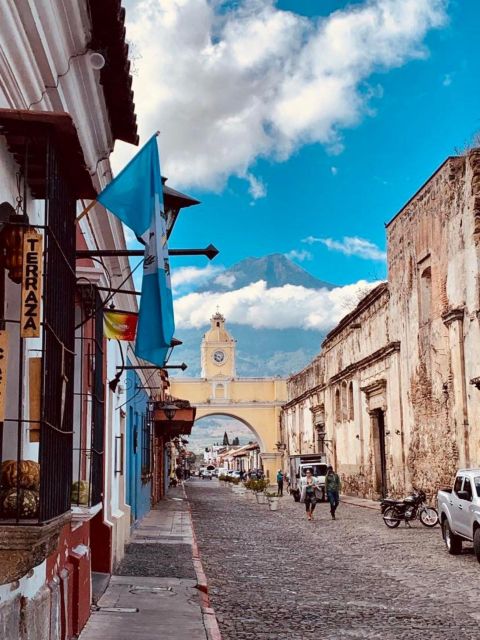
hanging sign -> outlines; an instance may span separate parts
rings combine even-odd
[[[0,422],[3,422],[5,417],[5,403],[6,393],[7,377],[8,355],[8,337],[7,332],[3,330],[4,331],[0,331]]]
[[[21,311],[21,338],[40,337],[41,311],[42,281],[42,265],[43,239],[42,235],[32,229],[24,232],[23,246],[22,300]]]
[[[104,334],[107,339],[113,339],[131,341],[135,340],[138,318],[138,313],[112,310],[104,311]]]

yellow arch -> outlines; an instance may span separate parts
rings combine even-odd
[[[281,461],[282,453],[277,450],[276,444],[280,439],[280,419],[281,407],[286,401],[286,380],[278,378],[225,378],[220,376],[211,379],[175,378],[170,379],[170,392],[173,397],[188,399],[196,408],[196,421],[207,416],[224,415],[237,419],[246,425],[255,435],[259,443],[262,461],[267,474],[273,483],[277,470],[282,466]],[[222,385],[221,398],[216,392],[218,385]]]

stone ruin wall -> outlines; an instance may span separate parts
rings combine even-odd
[[[459,462],[458,449],[453,421],[453,379],[448,330],[441,317],[459,303],[448,298],[447,291],[447,276],[452,259],[456,261],[457,272],[462,262],[458,257],[466,250],[462,227],[469,200],[469,185],[465,183],[466,158],[450,158],[436,174],[407,205],[401,213],[388,228],[388,260],[391,297],[391,313],[392,330],[402,345],[402,377],[404,381],[407,419],[406,458],[412,485],[423,489],[434,496],[439,487],[450,484]],[[431,266],[431,322],[422,324],[420,316],[421,297],[420,286],[421,270],[425,264]],[[455,275],[463,283],[467,274],[463,272]]]

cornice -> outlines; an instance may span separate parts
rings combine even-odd
[[[462,308],[457,308],[449,310],[442,315],[442,320],[444,324],[448,327],[452,323],[455,321],[463,321],[465,315],[465,311],[464,307],[460,307]]]
[[[374,362],[382,359],[396,352],[400,352],[400,342],[395,341],[388,344],[364,358],[346,367],[337,374],[329,378],[328,383],[323,383],[305,391],[301,395],[297,396],[283,405],[284,410],[290,408],[302,402],[320,391],[324,391],[328,386],[333,385],[350,376],[358,370]]]

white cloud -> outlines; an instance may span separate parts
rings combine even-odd
[[[214,314],[218,304],[230,323],[244,324],[257,328],[297,328],[321,330],[329,330],[358,303],[359,298],[379,283],[362,280],[356,283],[332,289],[314,290],[292,285],[267,289],[265,281],[259,281],[234,291],[218,293],[209,292],[199,293],[192,293],[177,299],[174,304],[176,324],[177,328],[199,328],[205,324],[205,319]]]
[[[333,176],[336,176],[338,173],[338,168],[334,166],[333,165],[330,169]]]
[[[245,176],[249,183],[249,192],[255,201],[256,200],[267,196],[267,188],[263,181],[255,177],[253,174],[250,173]]]
[[[387,256],[385,251],[382,250],[376,245],[370,241],[359,237],[344,237],[341,242],[330,238],[317,238],[313,236],[309,236],[301,241],[308,244],[321,243],[331,250],[338,251],[346,255],[351,255],[370,260],[374,260],[385,261]]]
[[[172,289],[174,293],[178,294],[181,289],[189,288],[205,284],[225,268],[208,264],[205,267],[201,268],[189,266],[173,269],[171,273]]]
[[[233,286],[236,280],[236,276],[232,273],[226,274],[228,273],[224,273],[217,276],[214,280],[215,283],[225,287],[226,288],[231,289]]]
[[[242,0],[229,4],[212,0],[138,0],[127,13],[127,33],[137,55],[134,89],[143,141],[159,128],[163,171],[179,186],[221,189],[230,175],[246,178],[257,197],[263,196],[264,187],[256,187],[257,178],[252,179],[250,169],[260,156],[283,161],[305,143],[322,143],[334,154],[342,151],[341,130],[358,124],[365,115],[373,115],[370,103],[379,90],[368,87],[368,79],[375,71],[391,69],[427,55],[423,42],[430,29],[441,27],[446,21],[446,0],[367,0],[334,12],[324,18],[309,18],[277,8],[274,0]],[[115,158],[115,167],[120,166],[133,151],[124,149]]]
[[[291,250],[291,251],[285,254],[284,255],[291,260],[296,260],[302,262],[306,260],[310,260],[314,259],[312,253],[306,250],[296,251],[298,250]]]

